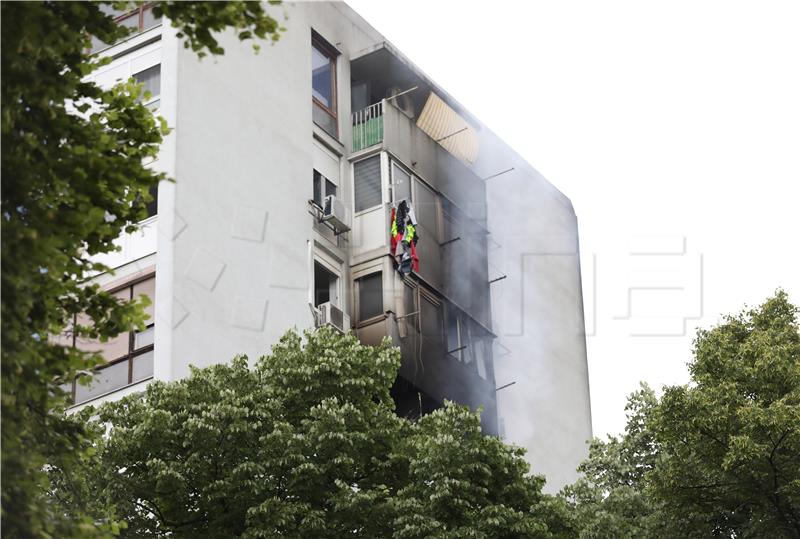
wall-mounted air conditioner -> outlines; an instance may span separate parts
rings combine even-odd
[[[341,333],[344,334],[350,330],[350,319],[343,311],[331,303],[327,302],[321,304],[317,307],[318,311],[317,322],[317,327],[321,327],[325,325],[330,325]]]
[[[351,229],[347,224],[347,211],[343,203],[333,195],[328,195],[323,202],[323,211],[321,221],[329,223],[335,230],[337,234],[349,231]]]

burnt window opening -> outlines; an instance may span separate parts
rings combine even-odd
[[[434,399],[405,378],[398,376],[390,390],[390,393],[395,404],[395,413],[399,416],[414,421],[440,408],[442,404]]]
[[[314,306],[318,308],[321,304],[331,302],[338,307],[338,283],[339,277],[317,261],[314,261]]]

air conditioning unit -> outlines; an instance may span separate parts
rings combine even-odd
[[[343,334],[350,330],[350,319],[343,311],[331,303],[329,302],[320,304],[317,308],[319,313],[317,319],[317,327],[321,327],[325,325],[330,325]]]
[[[347,211],[343,203],[333,195],[325,197],[323,204],[323,212],[321,221],[330,223],[337,233],[347,232],[351,229],[347,224]]]

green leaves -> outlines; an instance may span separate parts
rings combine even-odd
[[[689,366],[697,385],[667,390],[652,422],[661,445],[659,464],[651,479],[653,493],[664,503],[667,510],[687,514],[691,525],[739,537],[800,537],[800,374],[800,336],[796,317],[797,309],[789,303],[785,292],[779,292],[760,307],[727,318],[725,324],[699,333],[695,345],[695,360]]]
[[[255,38],[276,42],[285,29],[272,17],[268,15],[261,1],[233,1],[212,3],[202,2],[166,2],[157,4],[153,9],[157,15],[162,14],[179,24],[173,24],[181,29],[179,37],[185,37],[184,46],[191,49],[201,57],[209,53],[214,55],[225,54],[214,34],[229,28],[235,30],[240,41],[253,40],[253,47],[256,52],[260,48]],[[281,2],[268,2],[273,6]]]
[[[563,492],[574,509],[573,525],[581,537],[800,537],[800,335],[798,331],[797,308],[790,304],[785,293],[780,291],[758,308],[725,318],[724,323],[712,329],[699,331],[695,343],[695,357],[689,366],[693,381],[687,386],[666,387],[660,402],[646,386],[629,398],[627,430],[621,438],[592,442],[589,459],[580,466],[586,476]]]
[[[399,368],[399,352],[387,343],[375,348],[361,345],[353,335],[341,336],[326,327],[316,332],[286,334],[269,355],[261,358],[249,369],[247,358],[235,358],[232,363],[194,370],[189,378],[171,383],[153,382],[143,394],[131,396],[98,409],[92,428],[109,427],[108,436],[99,442],[95,466],[84,468],[86,483],[94,494],[116,508],[116,517],[128,523],[121,536],[222,537],[431,537],[553,537],[540,507],[549,499],[541,494],[542,478],[529,476],[521,452],[481,433],[478,415],[451,403],[414,424],[396,416],[389,391]]]
[[[63,471],[84,466],[93,433],[77,422],[62,417],[66,402],[59,385],[97,366],[103,359],[55,343],[50,337],[69,331],[103,341],[143,324],[142,304],[121,301],[85,283],[92,275],[108,270],[91,257],[115,250],[114,240],[145,218],[150,188],[166,177],[143,165],[156,156],[167,126],[136,100],[141,89],[131,81],[106,90],[84,79],[98,67],[112,61],[89,56],[92,35],[111,44],[131,33],[103,11],[108,6],[124,10],[139,6],[140,2],[19,2],[2,4],[2,212],[2,405],[2,515],[4,532],[10,536],[40,537],[107,536],[118,528],[108,517],[109,509],[99,503],[86,503],[67,520],[62,504],[71,497],[82,500],[83,487],[65,473],[55,485],[42,471],[47,466]],[[278,25],[256,1],[217,3],[183,3],[173,9],[167,2],[159,5],[189,37],[194,51],[221,53],[211,33],[233,26],[253,39],[278,37]],[[89,317],[80,327],[72,324],[77,314]]]

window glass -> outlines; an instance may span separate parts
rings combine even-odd
[[[101,12],[113,18],[118,25],[134,30],[131,34],[142,32],[160,24],[161,22],[161,17],[156,17],[151,6],[144,6],[140,5],[133,10],[121,10],[107,4],[101,4],[99,8]],[[112,45],[102,41],[95,36],[92,36],[91,52],[93,53],[106,48]]]
[[[153,375],[154,351],[150,351],[134,357],[133,359],[131,383],[133,383],[150,377]]]
[[[140,29],[139,11],[137,10],[118,21],[117,23],[122,26],[136,30]]]
[[[454,358],[461,359],[461,350],[457,350],[461,346],[459,336],[459,331],[458,324],[459,326],[458,316],[454,309],[450,308],[448,310],[447,325],[447,349]]]
[[[463,230],[460,229],[457,218],[455,213],[455,209],[450,201],[443,197],[440,197],[439,201],[442,209],[442,222],[443,228],[441,234],[443,242],[453,239],[460,236]]]
[[[393,162],[392,167],[392,183],[393,201],[398,202],[403,199],[412,200],[411,191],[411,176],[406,171]]]
[[[421,296],[421,318],[422,332],[424,336],[439,340],[442,340],[443,330],[441,307],[424,296]]]
[[[313,202],[322,208],[324,200],[327,196],[337,196],[337,186],[322,174],[316,170],[314,170],[313,177]]]
[[[380,156],[376,155],[368,159],[354,163],[354,175],[355,211],[358,212],[378,206],[380,206],[382,200],[381,191],[381,177]]]
[[[357,279],[359,311],[359,320],[361,321],[383,314],[382,273],[379,272]]]
[[[414,206],[417,218],[422,226],[436,238],[438,238],[438,221],[437,202],[435,193],[417,180],[416,185],[416,199]]]
[[[314,170],[313,175],[313,199],[314,203],[321,207],[323,198],[322,191],[322,175],[318,171]]]
[[[128,353],[129,347],[130,333],[124,332],[115,337],[103,342],[94,339],[76,338],[76,348],[86,352],[98,353],[107,361],[112,361],[124,356]],[[79,326],[87,326],[91,325],[91,320],[87,315],[81,314],[76,318]],[[125,295],[119,299],[128,300],[129,296]],[[129,293],[130,289],[126,289],[125,292]],[[114,296],[120,297],[118,293]]]
[[[104,368],[96,373],[88,386],[76,382],[76,395],[75,402],[78,403],[91,399],[109,392],[115,389],[128,385],[128,370],[129,366],[128,361],[123,361]]]
[[[148,99],[142,95],[140,99],[148,103],[157,100],[160,96],[160,85],[161,73],[160,64],[144,70],[133,75],[134,79],[139,83],[143,85],[143,92],[149,92],[150,96]]]
[[[404,283],[404,307],[405,311],[404,314],[407,327],[416,331],[419,331],[419,314],[413,314],[417,311],[416,300],[416,295],[417,289],[406,283]]]
[[[142,26],[141,30],[144,31],[157,25],[161,24],[162,20],[160,16],[156,17],[151,7],[147,7],[143,9],[142,22]]]
[[[483,339],[475,338],[473,344],[475,351],[476,365],[477,367],[478,375],[485,380],[488,379],[488,376],[486,364],[486,356],[485,352],[486,348],[486,343]]]
[[[148,328],[141,332],[136,332],[134,336],[134,350],[138,350],[154,344],[154,325]]]
[[[147,216],[150,217],[157,215],[158,199],[158,184],[157,184],[150,187],[149,192],[152,198],[152,200],[148,203],[146,207],[147,211]]]
[[[332,59],[315,45],[312,48],[312,87],[313,97],[328,109],[333,109],[333,78]]]
[[[133,382],[152,376],[153,362],[154,326],[155,276],[127,286],[112,294],[121,300],[129,300],[144,295],[151,299],[151,303],[144,311],[150,316],[149,327],[140,332],[126,332],[113,339],[103,342],[87,339],[76,340],[75,345],[78,349],[100,353],[108,362],[115,362],[98,370],[94,376],[89,386],[76,384],[73,403],[80,403],[85,401],[126,386]],[[76,317],[78,325],[88,325],[91,320],[87,315],[81,314]]]
[[[330,196],[336,196],[337,192],[336,189],[336,185],[326,178],[325,183],[325,197]]]
[[[155,276],[138,283],[133,286],[133,298],[136,299],[141,295],[147,296],[150,300],[150,304],[144,310],[146,314],[150,317],[147,322],[151,324],[154,320],[155,285]]]
[[[473,346],[472,335],[472,330],[469,323],[465,323],[461,325],[461,337],[462,345],[467,346],[463,351],[463,359],[465,363],[472,364],[475,360],[475,347]]]

